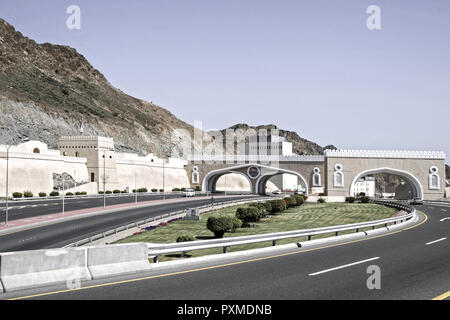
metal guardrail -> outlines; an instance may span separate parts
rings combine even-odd
[[[182,214],[185,214],[185,210],[180,210],[158,216],[142,220],[135,222],[113,229],[97,234],[88,238],[83,239],[72,243],[63,247],[75,247],[82,246],[89,243],[96,241],[129,229],[149,224],[149,223],[168,218]],[[196,207],[200,209],[211,208],[213,209],[215,206],[219,206],[229,204],[240,204],[247,203],[250,201],[264,201],[269,199],[273,199],[273,197],[265,197],[263,198],[256,198],[235,200],[216,202],[201,206]],[[186,209],[190,207],[188,206]]]
[[[185,253],[190,251],[223,247],[223,253],[227,253],[228,248],[233,246],[272,241],[272,245],[275,246],[277,241],[291,238],[308,237],[308,240],[317,235],[333,233],[338,236],[340,232],[351,230],[356,230],[356,232],[364,228],[370,228],[375,229],[376,226],[382,225],[386,227],[390,224],[402,223],[415,217],[416,212],[414,208],[405,203],[393,202],[381,200],[374,200],[373,203],[381,204],[389,207],[393,207],[408,212],[405,215],[374,221],[328,227],[275,233],[236,237],[208,240],[204,240],[166,244],[155,244],[147,243],[149,257],[157,264],[159,255],[181,252]]]

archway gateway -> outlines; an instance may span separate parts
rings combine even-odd
[[[244,156],[240,158],[231,156],[193,156],[186,168],[189,176],[195,167],[199,175],[199,181],[203,181],[201,185],[203,191],[212,191],[219,176],[227,172],[239,173],[244,175],[251,183],[251,190],[253,194],[264,194],[267,181],[273,176],[285,173],[297,176],[301,185],[306,189],[305,193],[312,195],[320,195],[343,198],[354,194],[353,189],[356,181],[363,176],[379,173],[387,173],[399,176],[412,187],[412,196],[426,200],[442,200],[445,193],[445,153],[432,151],[391,151],[369,150],[325,150],[325,155],[314,155],[302,156],[298,155],[284,156],[266,156],[259,158],[255,156]],[[191,183],[192,187],[199,186],[199,184]]]
[[[246,177],[251,187],[251,193],[265,195],[265,187],[268,180],[272,177],[281,174],[291,174],[297,176],[305,190],[305,193],[308,193],[308,184],[305,178],[297,172],[275,167],[272,167],[254,163],[240,165],[214,170],[208,173],[203,180],[202,185],[202,190],[204,191],[215,192],[218,179],[223,175],[232,173],[236,174],[240,174]]]

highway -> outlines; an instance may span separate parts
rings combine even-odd
[[[58,248],[79,240],[128,224],[167,213],[185,209],[191,207],[200,206],[211,203],[211,198],[206,199],[192,200],[187,203],[183,201],[172,202],[146,207],[125,209],[117,212],[103,214],[81,218],[75,220],[60,222],[45,226],[37,227],[4,235],[0,235],[0,252],[5,252],[42,249],[51,248]],[[244,196],[230,196],[222,200],[216,198],[215,203],[240,199]],[[86,205],[84,202],[80,203],[74,201],[71,207],[74,210]],[[34,210],[36,215],[43,211],[48,214],[47,209],[37,208],[30,208]],[[99,199],[91,199],[90,203],[94,203]]]
[[[256,258],[246,257],[218,263],[211,262],[200,267],[181,267],[175,270],[163,271],[86,283],[79,290],[51,292],[48,288],[28,298],[33,299],[183,299],[308,299],[431,299],[450,291],[450,218],[450,206],[423,205],[416,208],[424,213],[421,223],[401,231],[365,240],[351,241],[330,246],[311,249],[291,249],[281,254],[270,253],[262,257]],[[381,288],[368,290],[367,283],[369,277],[368,268],[372,265],[378,266],[381,273],[380,282]],[[16,293],[17,297],[27,295]]]
[[[62,212],[62,199],[47,199],[43,200],[37,199],[36,200],[20,201],[9,201],[9,212],[8,217],[9,221],[20,219],[32,218],[41,215],[58,213]],[[92,208],[103,206],[103,197],[69,198],[65,198],[65,211],[69,211]],[[135,203],[135,198],[134,194],[129,196],[106,196],[106,206],[127,203]],[[158,194],[147,194],[145,195],[138,195],[138,202],[157,200],[161,200],[165,196]],[[0,205],[0,223],[5,220],[6,210],[4,201]],[[186,197],[182,194],[166,194],[165,199],[171,199]]]

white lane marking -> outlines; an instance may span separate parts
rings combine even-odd
[[[441,218],[440,222],[447,221],[445,220],[450,220],[450,217],[447,217],[442,219]]]
[[[447,210],[445,209],[441,209],[441,211],[447,212]]]
[[[433,241],[426,243],[426,245],[430,245],[435,243],[448,239],[445,237],[434,241]]]
[[[380,257],[376,257],[372,258],[348,264],[332,268],[317,272],[309,274],[309,276],[313,276],[325,273],[352,266],[364,263],[375,260],[380,259]]]

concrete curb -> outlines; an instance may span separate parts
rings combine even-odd
[[[150,264],[148,260],[147,247],[146,243],[133,243],[129,244],[123,244],[111,246],[107,246],[87,247],[87,265],[93,280],[107,277],[145,271],[150,270]]]
[[[80,281],[92,279],[87,267],[87,248],[72,248],[70,249],[59,249],[28,251],[5,253],[0,254],[0,278],[5,292],[17,291],[18,290],[58,284],[66,284],[68,288],[74,288],[79,285]]]

